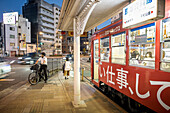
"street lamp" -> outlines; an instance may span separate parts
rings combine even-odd
[[[60,39],[63,39],[63,36],[60,36]]]
[[[38,33],[37,31],[37,54],[38,52],[38,35],[42,35],[43,33],[44,32],[40,32]]]

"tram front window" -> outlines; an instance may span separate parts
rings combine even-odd
[[[110,51],[109,50],[109,37],[105,37],[105,38],[100,39],[100,57],[101,61],[105,62],[109,62]]]
[[[155,68],[155,26],[154,24],[151,24],[138,28],[135,29],[130,31],[130,37],[129,48],[130,52],[129,57],[129,65],[142,67],[151,68]]]

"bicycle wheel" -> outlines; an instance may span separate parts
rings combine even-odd
[[[39,81],[39,77],[36,72],[33,72],[29,74],[28,79],[29,83],[32,85],[36,85]]]

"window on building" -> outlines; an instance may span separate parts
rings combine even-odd
[[[155,23],[153,23],[141,27],[130,30],[129,43],[129,64],[131,65],[143,67],[150,68],[155,68]]]
[[[15,39],[15,35],[10,35],[10,38]]]
[[[21,36],[21,33],[18,33],[19,36]]]
[[[58,20],[58,18],[55,19]]]
[[[21,26],[18,26],[18,28],[21,28]]]
[[[15,31],[15,28],[14,27],[10,27],[11,32],[12,31]]]
[[[29,30],[29,27],[28,28]]]
[[[15,46],[15,43],[10,43],[10,46]]]
[[[58,11],[58,8],[55,9]]]
[[[109,62],[110,51],[109,50],[109,37],[104,37],[106,38],[101,38],[100,41],[100,57],[101,61],[108,62]]]
[[[117,34],[111,36],[111,50],[112,48],[111,57],[111,62],[114,63],[121,64],[125,64],[126,58],[125,47],[126,49],[125,39],[126,41],[126,36],[125,32]]]
[[[33,49],[33,46],[29,46],[30,49]]]
[[[58,22],[55,23],[58,24]]]
[[[55,14],[58,15],[58,13]]]

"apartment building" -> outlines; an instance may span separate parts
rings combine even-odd
[[[56,37],[58,38],[57,34],[56,33],[57,31],[56,26],[58,25],[58,21],[60,13],[60,10],[61,8],[55,4],[50,4],[43,0],[28,0],[27,3],[25,3],[22,9],[23,11],[23,16],[27,18],[31,23],[31,43],[37,43],[37,40],[40,45],[41,42],[41,51],[47,52],[47,55],[54,55],[56,47],[55,48]],[[40,32],[44,33],[41,35],[39,35]],[[37,33],[38,34],[38,41],[37,39]]]
[[[5,44],[4,48],[4,52],[6,56],[14,56],[18,54],[18,36],[17,27],[18,29],[17,25],[14,25],[6,24],[2,26],[5,28],[2,29],[4,33],[4,38],[3,36],[4,40],[4,46]]]
[[[60,12],[61,7],[55,4],[52,4],[54,13],[54,24],[55,34],[54,35],[55,39],[54,40],[55,44],[54,45],[56,49],[55,50],[54,54],[57,55],[61,55],[62,53],[62,38],[60,38],[60,35],[61,33],[57,28],[59,20]]]
[[[20,15],[19,18],[18,23],[17,27],[18,25],[18,34],[19,46],[18,44],[19,50],[18,49],[19,53],[17,54],[22,55],[23,55],[27,53],[27,43],[30,43],[31,41],[31,23],[27,20],[29,19],[23,18],[23,15]]]

